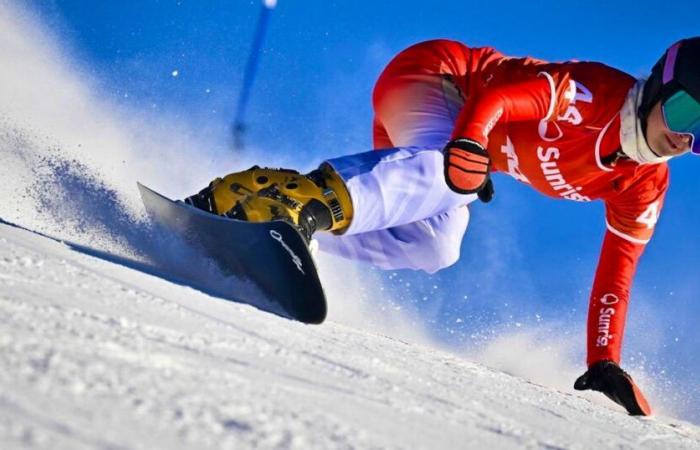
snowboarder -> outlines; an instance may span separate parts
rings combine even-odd
[[[619,364],[630,288],[637,263],[660,215],[669,179],[667,160],[690,151],[700,155],[700,37],[678,41],[665,52],[647,79],[638,79],[598,62],[573,62],[551,63],[532,58],[508,57],[492,48],[470,48],[456,41],[436,40],[419,43],[399,53],[381,73],[373,92],[375,150],[328,160],[306,176],[290,170],[253,168],[219,178],[186,202],[213,213],[256,222],[282,218],[292,221],[309,240],[313,234],[323,250],[390,269],[408,268],[434,272],[455,263],[469,219],[468,205],[478,199],[487,203],[495,195],[491,172],[503,172],[549,196],[583,202],[603,200],[606,210],[606,232],[590,298],[587,344],[587,371],[575,381],[575,389],[600,391],[635,415],[649,415],[651,410],[643,394]]]

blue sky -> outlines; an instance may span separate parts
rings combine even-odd
[[[247,143],[253,158],[263,165],[275,166],[293,160],[296,168],[307,169],[328,157],[370,149],[370,95],[374,81],[391,56],[412,43],[436,37],[458,39],[472,46],[492,45],[506,54],[554,60],[576,59],[601,61],[637,76],[644,75],[672,41],[699,33],[700,9],[693,1],[583,2],[473,2],[416,1],[358,2],[280,0],[272,18],[249,107]],[[584,347],[583,334],[589,291],[604,230],[602,205],[551,200],[503,176],[495,177],[497,198],[490,206],[475,206],[459,264],[432,276],[411,272],[383,273],[388,288],[403,297],[407,306],[423,314],[435,335],[448,345],[459,346],[483,339],[492,329],[511,328],[520,324],[563,323],[580,336],[582,356]],[[185,119],[219,145],[201,150],[204,156],[213,158],[231,151],[230,126],[260,5],[259,1],[140,1],[98,2],[71,0],[33,0],[29,1],[62,39],[74,58],[87,66],[100,84],[101,92],[115,101]],[[672,163],[671,189],[655,236],[641,262],[633,291],[624,356],[645,360],[647,369],[658,372],[663,368],[697,400],[698,343],[700,241],[698,208],[700,159],[686,156]],[[690,416],[700,420],[700,412],[691,409]]]

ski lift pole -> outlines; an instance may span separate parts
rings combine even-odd
[[[239,97],[233,127],[234,141],[234,145],[237,150],[242,150],[244,146],[243,137],[246,128],[245,123],[245,112],[257,69],[261,51],[268,24],[271,11],[276,7],[277,0],[263,0],[258,22],[253,41],[246,65],[243,79],[243,83]]]

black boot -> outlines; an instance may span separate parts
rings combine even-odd
[[[198,193],[184,199],[185,203],[210,213],[214,214],[218,214],[217,208],[213,198],[212,189],[211,185],[206,187],[200,191]]]

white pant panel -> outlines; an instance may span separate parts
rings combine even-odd
[[[341,236],[324,233],[316,234],[321,250],[353,259],[370,262],[384,269],[415,269],[433,273],[456,262],[459,258],[460,246],[469,221],[469,212],[466,205],[476,200],[477,195],[460,195],[451,191],[445,182],[442,150],[450,137],[456,117],[464,102],[453,83],[438,76],[408,75],[399,82],[397,91],[389,90],[376,113],[389,137],[397,148],[378,150],[342,157],[326,161],[334,167],[345,181],[353,201],[354,215],[349,229]]]

